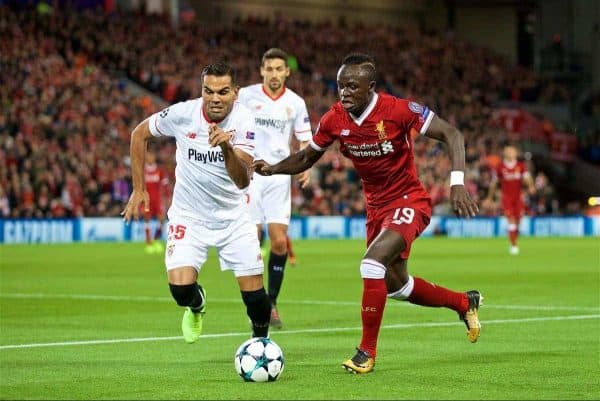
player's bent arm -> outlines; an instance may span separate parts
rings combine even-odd
[[[425,134],[425,136],[444,142],[447,146],[452,166],[452,171],[465,171],[465,150],[463,134],[455,127],[436,115],[435,114]]]
[[[320,159],[324,152],[315,150],[310,146],[306,146],[301,150],[289,156],[278,163],[270,167],[270,174],[285,174],[292,175],[300,173],[310,168]]]
[[[144,175],[144,171],[145,155],[147,147],[147,144],[152,135],[149,128],[149,120],[145,119],[132,131],[130,145],[130,152],[132,176],[132,181],[133,189],[141,191],[145,190]]]
[[[465,159],[464,138],[460,131],[441,118],[434,116],[425,134],[426,136],[446,143],[451,161],[452,167],[452,171],[450,179],[450,199],[453,210],[458,217],[473,217],[478,213],[479,209],[466,190],[464,184]]]
[[[144,169],[145,155],[147,147],[147,142],[152,135],[149,129],[148,118],[139,124],[131,133],[130,148],[131,170],[132,174],[133,190],[125,208],[120,214],[124,216],[123,219],[128,223],[133,219],[137,220],[139,217],[139,206],[143,204],[145,213],[149,211],[149,196],[144,183]]]
[[[249,184],[251,175],[250,166],[252,165],[253,157],[249,154],[239,149],[235,149],[231,146],[227,146],[223,151],[225,162],[225,166],[229,175],[239,189],[246,188]]]

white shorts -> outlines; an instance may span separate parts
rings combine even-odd
[[[237,277],[263,274],[264,266],[256,231],[256,227],[250,220],[248,215],[244,214],[240,219],[224,222],[210,222],[195,220],[187,216],[174,216],[168,221],[167,244],[165,252],[165,261],[166,269],[170,270],[179,267],[191,266],[199,271],[207,259],[208,249],[212,246],[216,247],[220,263],[221,270],[232,270]]]
[[[250,208],[250,214],[252,219],[255,224],[263,224],[276,223],[289,225],[291,210],[291,176],[285,175],[262,176],[255,173],[248,189],[248,200]]]

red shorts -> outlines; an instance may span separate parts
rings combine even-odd
[[[505,217],[510,218],[514,218],[519,219],[523,215],[524,209],[524,205],[522,200],[519,196],[519,198],[502,198],[502,207]]]
[[[389,229],[394,231],[403,237],[406,243],[406,249],[399,255],[403,259],[408,259],[412,243],[426,228],[429,224],[432,212],[431,203],[429,198],[408,198],[399,200],[383,208],[371,209],[367,210],[367,248],[371,243],[384,228]]]

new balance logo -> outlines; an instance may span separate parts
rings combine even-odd
[[[186,136],[187,138],[194,139],[197,137],[197,134],[192,132],[189,132]]]
[[[349,136],[350,132],[350,130],[348,129],[344,129],[340,132],[340,136]]]

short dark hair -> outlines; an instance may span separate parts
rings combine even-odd
[[[234,69],[230,65],[223,61],[219,61],[208,65],[203,68],[201,76],[202,81],[206,75],[211,75],[220,77],[223,76],[230,76],[233,85],[236,81],[236,73]]]
[[[263,54],[261,62],[261,66],[265,61],[269,59],[275,59],[275,58],[284,60],[286,67],[288,64],[288,54],[283,50],[279,48],[270,48]]]
[[[372,81],[376,80],[376,68],[375,61],[373,57],[367,54],[361,53],[351,53],[346,56],[342,61],[342,65],[357,65],[367,70],[369,75],[369,79]]]

